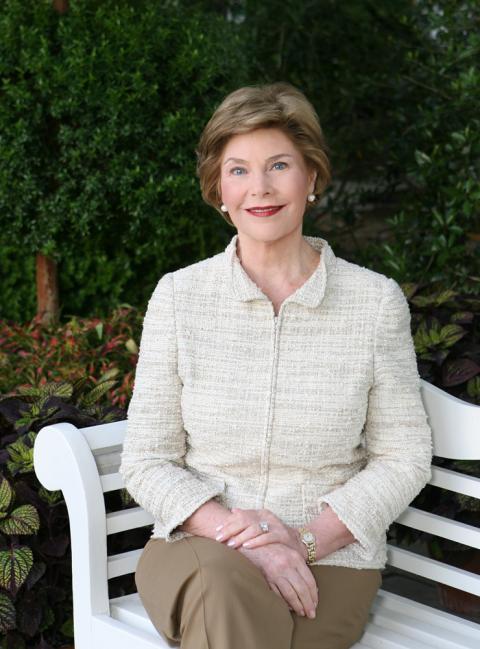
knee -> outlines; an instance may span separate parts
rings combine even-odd
[[[287,604],[283,598],[273,592],[260,569],[248,560],[236,561],[230,557],[220,555],[203,563],[201,567],[202,580],[205,591],[214,593],[218,604],[228,606],[233,602],[237,603],[242,602],[249,607],[258,608],[259,612],[266,607],[275,610],[277,615],[285,614],[290,619],[290,612]]]
[[[232,561],[230,556],[219,555],[215,557],[210,557],[208,561],[204,562],[201,567],[202,580],[205,587],[211,586],[219,596],[229,598],[234,593],[251,587],[253,582],[257,586],[263,581],[267,584],[259,570],[257,575],[252,571],[246,571],[244,566]]]

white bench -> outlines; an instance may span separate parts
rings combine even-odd
[[[46,426],[38,433],[34,448],[34,467],[39,480],[48,490],[62,490],[69,512],[71,540],[75,649],[103,649],[110,646],[119,649],[140,649],[169,647],[150,622],[137,593],[109,599],[107,580],[125,574],[134,573],[142,548],[111,556],[107,555],[107,535],[153,524],[153,518],[139,507],[106,514],[103,494],[123,487],[122,479],[118,472],[119,458],[126,427],[126,421],[79,429],[68,423]],[[382,588],[378,591],[364,635],[354,648],[409,649],[480,649],[480,625],[460,617],[386,591]],[[434,435],[435,456],[459,459],[480,459],[480,407],[462,401],[422,380],[422,397]],[[388,549],[388,564],[397,568],[480,596],[480,576],[389,544]],[[397,520],[401,524],[480,549],[480,529],[414,508],[408,507]],[[480,499],[480,479],[433,466],[432,485]]]

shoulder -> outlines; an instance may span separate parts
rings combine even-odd
[[[339,257],[336,258],[335,272],[333,281],[337,287],[343,292],[354,295],[360,300],[364,300],[369,298],[377,300],[379,307],[383,300],[392,298],[401,302],[406,300],[405,294],[396,280],[389,276]]]
[[[163,298],[167,293],[179,299],[184,299],[190,296],[198,300],[199,295],[211,293],[212,289],[219,286],[226,273],[226,267],[223,251],[212,256],[194,263],[166,273],[160,278],[153,292],[151,299]]]

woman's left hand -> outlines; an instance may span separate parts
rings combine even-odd
[[[298,532],[293,528],[287,525],[268,509],[257,510],[233,508],[225,523],[217,529],[218,533],[216,540],[227,543],[230,547],[235,548],[242,546],[248,548],[253,548],[276,542],[288,546],[304,555],[304,546],[301,542]],[[267,521],[269,528],[269,532],[263,532],[259,525],[260,521]]]

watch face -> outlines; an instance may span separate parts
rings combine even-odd
[[[311,542],[315,541],[315,537],[312,532],[307,532],[303,534],[303,539],[307,542]]]

